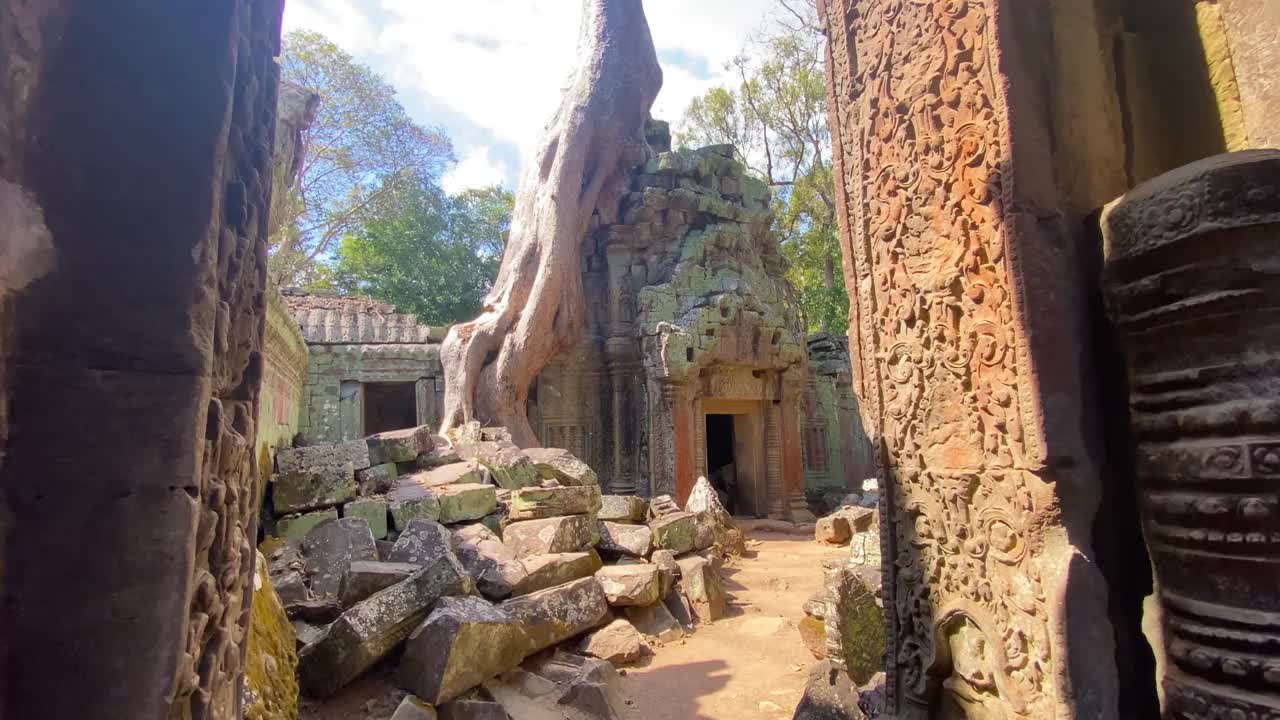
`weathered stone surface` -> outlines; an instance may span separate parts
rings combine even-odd
[[[432,449],[433,445],[430,429],[426,425],[418,427],[380,433],[364,438],[368,448],[369,462],[373,465],[392,463],[409,462],[415,460],[419,453],[428,452]]]
[[[326,625],[338,618],[341,614],[343,609],[336,598],[310,598],[299,601],[286,603],[285,608],[288,615],[291,619],[299,619],[305,622],[318,625]]]
[[[322,469],[340,469],[348,465],[357,470],[370,467],[368,449],[363,439],[335,444],[320,444],[298,448],[280,448],[276,454],[276,465],[280,474],[284,474]]]
[[[597,548],[602,552],[623,555],[640,558],[646,557],[650,554],[653,543],[653,533],[648,526],[624,524],[606,521],[601,521],[597,523],[600,541]]]
[[[615,692],[618,676],[612,665],[602,660],[558,651],[549,657],[537,656],[526,665],[531,670],[519,669],[505,675],[499,680],[486,684],[485,688],[503,707],[512,718],[520,720],[612,720],[619,717],[616,710],[618,699]]]
[[[599,561],[590,553],[558,553],[527,556],[520,562],[527,575],[514,585],[511,594],[515,596],[525,595],[594,575],[600,566]]]
[[[644,523],[648,513],[648,503],[642,498],[630,495],[605,495],[601,497],[602,503],[600,508],[596,515],[598,520],[632,524]]]
[[[599,481],[595,472],[585,463],[566,450],[555,448],[527,448],[522,452],[532,463],[541,477],[546,479],[555,480],[566,486],[599,486]]]
[[[357,489],[353,468],[349,463],[335,467],[325,467],[278,473],[272,484],[272,495],[273,507],[280,513],[289,513],[339,505],[356,497]]]
[[[802,642],[817,660],[822,660],[827,658],[826,626],[822,618],[807,615],[796,624]]]
[[[836,545],[847,543],[851,537],[850,525],[846,517],[838,515],[829,515],[818,520],[815,527],[815,541]]]
[[[608,616],[609,608],[603,588],[593,576],[512,599],[503,603],[500,607],[523,625],[531,640],[534,651],[543,649],[573,637],[597,626]]]
[[[870,567],[880,567],[882,562],[881,556],[880,533],[877,529],[853,534],[850,539],[850,558],[853,563]]]
[[[828,661],[818,663],[811,668],[804,694],[793,716],[793,720],[865,720],[865,716],[858,706],[859,695],[856,685],[843,670]]]
[[[306,585],[305,563],[300,550],[300,543],[285,542],[276,544],[272,548],[267,542],[260,546],[263,550],[269,552],[268,568],[271,581],[278,598],[284,604],[303,601],[309,597],[309,590]]]
[[[617,619],[608,625],[584,637],[578,647],[582,653],[607,661],[616,666],[634,663],[643,656],[645,646],[640,635],[631,623],[623,619]]]
[[[338,520],[338,512],[334,507],[328,509],[306,513],[289,515],[278,519],[276,525],[276,535],[284,540],[299,541],[316,526],[327,520]]]
[[[373,594],[405,579],[421,568],[419,564],[361,560],[352,562],[342,580],[338,596],[338,602],[341,607],[347,608],[366,599]]]
[[[297,716],[298,688],[295,676],[297,662],[295,633],[279,597],[273,589],[266,559],[258,553],[253,590],[254,594],[249,630],[245,672],[244,714],[248,720],[295,720]]]
[[[707,515],[695,515],[695,521],[693,539],[695,551],[703,551],[715,545],[716,535],[713,521],[711,521]]]
[[[474,580],[478,591],[487,599],[498,601],[511,596],[515,588],[525,583],[528,576],[525,564],[516,558],[514,553],[502,543],[494,533],[482,524],[472,524],[452,531],[452,540],[455,554]]]
[[[727,602],[721,578],[718,569],[710,562],[703,558],[694,556],[676,560],[681,570],[680,587],[690,603],[699,622],[708,623],[720,618],[724,615]]]
[[[598,485],[582,485],[545,488],[523,488],[512,492],[508,517],[510,521],[540,519],[559,516],[596,513],[601,507],[601,497]]]
[[[436,493],[416,486],[410,487],[399,487],[388,496],[389,512],[392,518],[392,523],[396,530],[401,531],[408,527],[411,522],[418,519],[438,521],[440,517],[440,502]]]
[[[865,532],[877,525],[878,517],[874,503],[869,507],[842,507],[833,514],[843,518],[848,522],[851,533]]]
[[[498,506],[495,488],[489,485],[475,484],[453,484],[437,487],[435,491],[440,507],[439,522],[449,524],[478,520],[492,513]]]
[[[439,558],[447,556],[453,557],[452,540],[449,530],[439,523],[431,520],[415,519],[401,533],[388,556],[388,562],[399,563],[407,563],[422,566],[433,565]]]
[[[510,720],[507,712],[500,703],[485,700],[467,699],[459,699],[443,705],[439,708],[439,720]]]
[[[291,624],[294,630],[296,641],[296,648],[298,653],[322,637],[326,627],[307,622],[303,620],[292,620]]]
[[[671,592],[664,596],[663,604],[670,614],[683,628],[692,629],[697,623],[697,619],[694,614],[692,606],[680,587],[676,586]]]
[[[583,551],[592,546],[594,522],[589,516],[581,515],[570,516],[524,521],[509,524],[505,529],[503,541],[520,558],[532,555]]]
[[[658,550],[653,552],[650,561],[659,569],[660,596],[665,598],[671,590],[680,573],[680,569],[674,553],[669,550]]]
[[[460,462],[461,458],[450,441],[438,434],[432,437],[433,446],[430,451],[419,455],[416,461],[417,466],[424,469],[428,469]]]
[[[645,635],[653,637],[664,643],[674,641],[684,637],[685,631],[681,624],[664,603],[657,603],[646,606],[632,606],[625,608],[624,612],[634,628]]]
[[[388,533],[388,504],[386,498],[362,498],[346,503],[342,508],[342,517],[358,517],[364,519],[369,524],[370,530],[375,540],[381,540],[386,538]]]
[[[438,720],[438,713],[431,705],[412,695],[406,695],[389,720]]]
[[[649,526],[653,533],[653,544],[656,549],[667,549],[678,555],[695,550],[695,540],[696,518],[692,513],[678,512],[672,512],[650,521]]]
[[[455,462],[404,475],[397,484],[397,487],[415,487],[430,489],[445,485],[462,484],[481,484],[484,479],[484,469],[475,462]]]
[[[347,610],[311,645],[300,653],[300,675],[303,689],[308,695],[318,698],[328,697],[362,673],[400,644],[427,615],[431,607],[443,596],[467,594],[472,590],[471,579],[451,554],[441,558],[403,581],[377,593]]]
[[[520,449],[510,442],[500,441],[479,441],[455,444],[459,456],[466,460],[473,460],[488,469],[498,486],[510,490],[539,486],[542,476],[535,465]]]
[[[454,699],[470,688],[517,666],[531,649],[531,641],[519,624],[504,611],[478,597],[442,598],[428,617],[408,638],[398,675],[400,685],[426,701],[438,705]]]
[[[648,563],[610,566],[606,566],[597,571],[595,576],[604,590],[609,604],[616,607],[653,605],[660,600],[660,589],[658,567]]]
[[[653,497],[649,502],[649,507],[654,517],[659,518],[671,514],[683,512],[672,496],[668,494],[664,494]]]
[[[341,581],[351,562],[362,560],[377,561],[377,550],[368,524],[363,518],[342,518],[321,523],[311,530],[302,541],[301,550],[304,560],[304,566],[311,592],[317,599],[336,599]]]
[[[863,684],[883,668],[886,647],[882,613],[876,601],[875,589],[868,586],[855,566],[836,563],[825,571],[825,582],[829,598],[825,619],[827,643],[827,656],[834,665],[846,671],[856,684]],[[976,628],[958,628],[957,641],[974,644],[969,647],[980,647],[983,641]]]
[[[395,463],[384,463],[356,471],[356,477],[359,495],[364,496],[385,494],[393,490],[396,486],[398,478],[398,471]]]

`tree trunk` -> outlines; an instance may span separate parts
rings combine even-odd
[[[581,246],[595,210],[605,223],[613,220],[632,168],[645,161],[650,153],[644,137],[644,124],[663,80],[641,0],[585,0],[577,54],[581,62],[523,178],[516,198],[509,239],[496,280],[479,318],[453,326],[442,346],[441,358],[447,380],[442,433],[470,420],[506,426],[517,444],[525,448],[539,444],[526,415],[529,385],[558,351],[570,345],[584,325],[585,305],[581,275]]]

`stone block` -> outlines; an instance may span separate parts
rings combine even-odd
[[[822,660],[826,658],[827,649],[826,636],[826,626],[821,618],[806,615],[797,624],[799,634],[802,642],[813,655],[815,659]]]
[[[803,696],[794,713],[793,720],[865,720],[866,716],[858,706],[859,693],[856,685],[847,674],[828,660],[824,660],[811,667]]]
[[[375,434],[364,438],[368,448],[369,463],[373,465],[414,461],[419,453],[429,452],[433,446],[430,428],[426,426],[398,430]]]
[[[555,480],[565,486],[599,486],[598,476],[590,467],[567,450],[555,448],[530,448],[523,450],[524,455],[530,460],[541,478]]]
[[[590,553],[556,553],[529,556],[523,559],[522,566],[526,572],[526,576],[513,586],[512,596],[522,596],[593,575],[600,567],[599,560]]]
[[[624,619],[617,619],[604,627],[584,637],[578,647],[580,652],[611,663],[616,666],[634,663],[642,657],[645,647],[641,635],[630,622]]]
[[[476,524],[452,531],[452,539],[454,552],[473,579],[479,592],[488,599],[495,601],[504,599],[513,594],[515,588],[526,581],[528,574],[523,563],[484,525]]]
[[[670,495],[660,495],[653,498],[649,501],[649,507],[655,519],[670,514],[683,512]]]
[[[500,703],[487,700],[467,699],[459,699],[443,705],[439,708],[439,720],[510,720],[510,716]]]
[[[677,586],[663,598],[663,604],[675,620],[684,628],[692,629],[696,625],[697,621],[690,603],[682,590]]]
[[[500,606],[523,626],[531,639],[533,651],[541,650],[569,639],[598,626],[609,614],[609,607],[603,588],[593,576],[508,600]]]
[[[406,695],[389,720],[438,720],[437,711],[430,705],[412,695]]]
[[[840,515],[829,515],[818,520],[815,526],[814,536],[816,541],[828,544],[837,545],[847,543],[851,535],[850,525],[847,518]]]
[[[348,463],[340,466],[300,470],[277,474],[272,483],[272,503],[277,513],[290,513],[339,505],[356,497],[357,489],[353,467]]]
[[[573,486],[522,488],[511,493],[508,520],[513,521],[540,519],[568,515],[595,514],[601,507],[601,498],[599,487],[595,485]]]
[[[624,612],[635,629],[647,636],[653,637],[664,643],[675,641],[685,636],[685,629],[664,603],[658,603],[647,606],[633,606],[625,608]]]
[[[853,534],[850,540],[850,558],[853,563],[873,567],[881,567],[881,561],[880,534],[878,529]]]
[[[659,569],[660,596],[664,598],[669,594],[681,572],[674,553],[668,550],[658,550],[653,552],[650,561]]]
[[[439,519],[441,523],[450,524],[478,520],[492,513],[497,507],[496,489],[492,485],[472,484],[453,484],[436,487],[434,491],[440,506]]]
[[[825,581],[829,597],[825,619],[828,657],[835,665],[844,669],[856,684],[863,684],[883,669],[886,646],[882,610],[877,602],[875,588],[870,587],[854,565],[837,565],[826,570]]]
[[[437,522],[425,519],[415,519],[401,532],[388,556],[388,561],[395,563],[407,563],[422,566],[432,565],[440,558],[445,556],[454,557],[451,535],[445,527]]]
[[[513,443],[502,441],[479,441],[475,442],[461,442],[456,445],[459,456],[465,460],[474,460],[487,469],[498,486],[510,490],[539,486],[542,478],[541,473],[531,460],[517,447]]]
[[[485,471],[480,465],[474,462],[454,462],[427,469],[405,474],[398,480],[397,487],[413,487],[433,489],[439,486],[458,484],[470,484],[483,483]]]
[[[312,594],[319,599],[336,599],[343,576],[352,562],[364,560],[377,561],[377,550],[368,524],[363,518],[342,518],[323,522],[311,530],[303,539],[301,547],[305,571]]]
[[[658,567],[646,563],[610,566],[606,566],[597,571],[595,576],[605,591],[606,597],[610,605],[615,607],[638,606],[647,606],[657,603],[660,598],[660,588]]]
[[[695,550],[695,544],[696,516],[691,513],[681,512],[668,513],[649,522],[649,526],[653,534],[653,546],[657,549],[667,549],[678,555]]]
[[[342,513],[343,517],[359,517],[365,519],[368,523],[375,540],[381,540],[386,538],[388,533],[388,501],[384,498],[363,498],[349,502],[343,506]]]
[[[277,450],[276,455],[277,470],[281,474],[328,468],[340,468],[350,463],[354,471],[370,467],[368,449],[363,439],[349,442],[333,444],[321,444],[298,448],[282,448]]]
[[[642,525],[634,525],[618,523],[607,521],[599,521],[597,525],[600,540],[597,547],[603,553],[643,558],[650,554],[653,543],[653,534],[649,527]]]
[[[388,493],[396,487],[398,476],[398,471],[395,463],[385,463],[356,471],[356,477],[359,495],[363,496],[378,495]]]
[[[432,491],[414,487],[415,488],[399,488],[388,496],[388,504],[393,526],[397,531],[403,531],[414,520],[420,519],[425,520],[438,521],[440,517],[440,502],[438,496]]]
[[[416,458],[416,463],[419,468],[428,469],[460,462],[461,458],[456,450],[448,440],[440,436],[432,436],[433,446],[430,451],[421,454]]]
[[[299,653],[312,644],[322,636],[326,627],[307,622],[303,620],[292,620],[291,624],[294,630],[296,642],[296,648]]]
[[[589,516],[581,515],[570,516],[524,521],[512,523],[505,528],[503,542],[520,558],[532,555],[583,551],[592,546],[594,522]]]
[[[600,520],[621,523],[634,524],[645,523],[649,508],[647,501],[639,497],[627,495],[603,495],[601,506],[596,516]]]
[[[531,650],[531,641],[519,623],[506,612],[479,598],[459,597],[441,599],[427,618],[408,638],[398,673],[399,684],[422,699],[437,705],[447,702],[485,681],[517,666]]]
[[[289,515],[279,519],[276,524],[276,535],[282,539],[289,541],[299,541],[315,527],[326,520],[338,520],[338,511],[333,507],[328,509],[306,513]]]
[[[361,560],[352,562],[342,580],[338,595],[338,602],[341,607],[348,608],[378,592],[405,579],[421,568],[416,564]]]
[[[843,507],[835,512],[834,515],[842,517],[848,522],[851,533],[865,532],[877,525],[878,513],[873,507]]]
[[[297,663],[295,632],[280,600],[273,588],[266,559],[259,552],[253,583],[253,602],[249,628],[244,680],[246,716],[259,720],[291,720],[297,717],[298,689],[295,674]]]
[[[300,653],[300,677],[303,689],[310,696],[321,699],[333,694],[371,667],[398,646],[427,615],[429,611],[442,596],[468,594],[473,588],[470,578],[450,553],[398,583],[375,594],[345,611],[318,639]]]
[[[704,558],[693,556],[677,560],[681,573],[680,588],[692,606],[695,616],[700,623],[709,623],[724,616],[727,601],[719,571],[715,565]]]

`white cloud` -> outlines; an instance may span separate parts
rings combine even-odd
[[[477,147],[466,154],[462,160],[442,178],[442,186],[447,193],[454,194],[469,188],[476,188],[496,184],[502,184],[506,178],[503,169],[489,160],[489,147]]]
[[[308,27],[324,32],[358,58],[379,70],[395,85],[412,111],[421,107],[419,122],[446,125],[468,170],[458,168],[453,177],[491,177],[490,171],[500,168],[512,190],[516,179],[514,167],[499,167],[485,148],[502,142],[516,146],[527,159],[559,100],[561,89],[572,72],[581,5],[574,0],[289,0],[285,28]],[[658,51],[675,50],[690,58],[704,59],[708,76],[698,77],[702,68],[687,69],[664,61],[665,83],[654,109],[654,116],[676,122],[691,99],[715,84],[731,81],[723,67],[740,50],[750,33],[760,25],[773,0],[649,0],[644,4]]]

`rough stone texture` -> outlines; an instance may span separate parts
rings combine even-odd
[[[515,596],[525,595],[594,575],[600,566],[599,560],[590,553],[560,553],[526,556],[520,564],[527,574],[513,585],[511,594]]]
[[[440,720],[510,720],[509,715],[500,703],[484,700],[465,699],[454,701],[441,706],[439,710]]]
[[[531,641],[524,631],[510,615],[478,597],[443,598],[428,617],[408,638],[398,673],[399,684],[427,702],[439,705],[454,699],[467,690],[518,665],[530,650]]]
[[[356,476],[359,494],[363,496],[388,493],[396,487],[398,478],[398,471],[395,463],[385,463],[357,471]]]
[[[388,496],[388,504],[394,528],[401,532],[417,519],[438,521],[441,513],[440,500],[435,492],[416,485],[401,485]]]
[[[597,548],[604,553],[611,553],[641,558],[646,557],[650,554],[653,544],[653,533],[648,526],[624,524],[605,521],[601,521],[597,523],[600,540]]]
[[[541,650],[585,632],[597,626],[608,616],[609,608],[603,588],[593,576],[512,599],[503,603],[501,607],[520,623],[529,635],[534,651]]]
[[[277,512],[288,513],[338,505],[355,498],[357,491],[354,469],[350,463],[334,467],[324,467],[284,472],[277,475],[272,484],[273,491],[272,500]]]
[[[416,427],[374,434],[364,438],[368,448],[369,462],[373,465],[414,461],[420,453],[428,452],[434,447],[430,428],[424,425]]]
[[[637,662],[643,655],[645,646],[640,635],[631,623],[623,619],[617,619],[604,627],[584,637],[578,647],[582,653],[607,661],[616,666]]]
[[[685,633],[684,627],[663,602],[645,606],[628,606],[624,611],[628,619],[638,631],[645,635],[657,638],[661,642],[671,642],[684,637]]]
[[[363,518],[344,518],[323,522],[308,533],[301,544],[308,584],[313,594],[320,599],[332,599],[337,597],[342,579],[352,562],[361,560],[374,561],[378,560],[377,550],[368,524]]]
[[[389,720],[438,720],[438,713],[431,705],[412,695],[408,695],[401,702]]]
[[[1280,505],[1275,492],[1280,469],[1280,421],[1272,408],[1277,375],[1273,359],[1280,350],[1274,316],[1280,296],[1275,259],[1280,240],[1280,151],[1252,151],[1214,157],[1179,169],[1140,185],[1107,208],[1103,218],[1108,254],[1103,288],[1127,364],[1132,433],[1137,442],[1137,469],[1144,527],[1155,571],[1162,646],[1165,717],[1271,717],[1280,712],[1280,650],[1271,642],[1280,605],[1275,548],[1280,539]]]
[[[438,486],[456,484],[478,484],[484,482],[484,469],[474,462],[454,462],[403,476],[396,487],[405,488],[415,487],[433,489]]]
[[[461,458],[477,462],[488,470],[499,487],[510,490],[538,486],[542,478],[539,468],[517,447],[509,441],[476,441],[474,442],[458,442],[455,447]]]
[[[245,676],[244,717],[248,720],[297,720],[298,689],[295,674],[297,663],[294,631],[280,599],[273,589],[265,558],[258,552],[253,591],[254,595],[247,647]]]
[[[819,519],[815,527],[815,541],[836,545],[843,544],[849,541],[851,535],[850,524],[847,518],[839,515],[831,515]]]
[[[885,639],[881,611],[877,604],[875,588],[870,587],[854,566],[835,562],[825,573],[825,581],[828,598],[824,620],[827,640],[827,655],[833,665],[843,670],[858,684],[864,683],[884,668]],[[982,638],[972,633],[959,638],[973,647],[981,646]]]
[[[452,524],[481,519],[493,512],[498,505],[496,492],[494,486],[478,484],[456,484],[436,487],[435,491],[439,504],[439,522],[447,524]]]
[[[659,569],[660,595],[665,598],[671,590],[680,573],[680,569],[674,553],[669,550],[658,550],[653,552],[650,561]]]
[[[632,524],[644,523],[648,513],[648,502],[644,499],[636,496],[626,495],[603,495],[602,504],[597,514],[598,520]]]
[[[342,579],[338,595],[338,602],[341,607],[347,608],[366,599],[373,594],[399,582],[421,569],[421,565],[413,563],[373,561],[363,560],[352,562]]]
[[[329,508],[324,510],[286,516],[278,519],[276,523],[276,536],[282,539],[292,541],[300,541],[314,528],[327,520],[336,520],[339,516],[336,508]]]
[[[505,528],[503,541],[520,558],[532,555],[583,551],[592,546],[592,538],[595,521],[584,515],[569,516],[519,522],[510,524]]]
[[[459,560],[474,580],[478,591],[485,597],[494,601],[502,600],[513,594],[516,588],[527,583],[529,574],[524,563],[517,559],[512,551],[504,545],[496,535],[483,525],[475,524],[460,528],[452,532],[453,549]]]
[[[543,488],[524,488],[512,492],[508,520],[513,521],[539,519],[567,515],[596,513],[601,508],[601,497],[598,485],[584,485]]]
[[[592,486],[599,487],[599,481],[596,473],[584,462],[567,450],[558,448],[528,448],[523,451],[543,478],[555,480],[566,486]]]
[[[398,646],[427,615],[431,607],[443,596],[468,594],[474,588],[465,571],[450,554],[441,558],[403,581],[375,594],[344,612],[319,638],[300,653],[300,677],[303,690],[312,697],[325,698],[342,688]]]
[[[437,522],[424,519],[414,519],[400,534],[387,558],[387,562],[415,564],[421,566],[433,565],[440,557],[453,556],[452,538],[449,530]]]
[[[355,470],[365,469],[376,463],[371,463],[367,446],[362,439],[348,442],[338,443],[323,443],[297,448],[283,448],[277,451],[276,461],[278,473],[283,474],[299,472],[330,470],[340,470],[349,465]]]
[[[342,517],[359,517],[366,521],[375,540],[384,540],[388,534],[388,504],[386,498],[363,498],[345,504],[342,509]]]
[[[606,566],[597,571],[595,576],[604,589],[609,604],[616,607],[637,606],[648,606],[657,603],[661,597],[658,568],[650,564],[627,564],[629,565]]]
[[[694,550],[695,546],[696,516],[691,513],[680,512],[668,514],[651,521],[648,525],[653,534],[653,545],[655,549],[664,549],[669,550],[678,555]]]
[[[1103,489],[1092,365],[1084,215],[1121,190],[1125,170],[1112,159],[1124,150],[1120,119],[1109,101],[1084,102],[1080,88],[1115,80],[1103,49],[1114,43],[1091,23],[1096,6],[1078,2],[1068,14],[1040,3],[823,0],[823,26],[828,36],[828,101],[837,207],[849,294],[854,386],[884,467],[877,469],[883,494],[889,713],[906,718],[927,717],[953,701],[968,716],[1116,718],[1120,692],[1104,565],[1093,548],[1094,522]],[[1054,25],[1084,17],[1081,33]]]
[[[827,644],[826,625],[822,618],[807,615],[796,624],[802,642],[815,658],[821,661],[827,657]]]
[[[269,573],[274,591],[284,604],[306,600],[309,596],[305,575],[305,562],[301,554],[299,543],[285,542],[272,547],[267,543],[263,543],[262,550],[269,553]]]
[[[844,671],[829,661],[824,661],[816,664],[811,668],[803,696],[793,716],[793,720],[865,720],[866,716],[859,707],[859,693],[856,685]]]
[[[708,623],[723,617],[727,603],[723,585],[718,568],[712,563],[703,558],[695,556],[677,559],[681,574],[679,585],[683,593],[690,603],[699,622]]]
[[[1277,113],[1280,109],[1280,83],[1276,80],[1273,70],[1280,61],[1280,52],[1275,43],[1274,28],[1280,25],[1280,8],[1266,0],[1226,0],[1220,4],[1230,47],[1230,61],[1238,88],[1248,146],[1254,148],[1280,148],[1280,123],[1277,119]]]
[[[663,604],[671,616],[684,628],[692,629],[697,624],[697,619],[694,614],[692,606],[682,590],[677,586],[663,598]]]
[[[873,530],[853,534],[849,541],[851,561],[857,564],[877,568],[882,565],[881,541],[881,533],[877,530]]]

